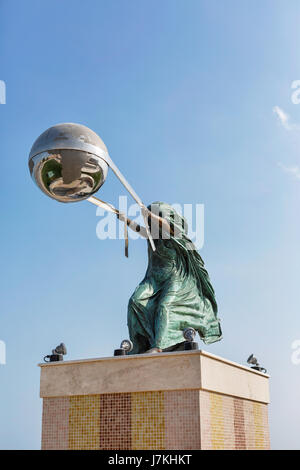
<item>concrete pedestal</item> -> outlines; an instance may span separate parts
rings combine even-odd
[[[108,449],[112,450],[151,449],[185,450],[206,449],[269,449],[268,405],[269,401],[269,376],[203,351],[179,352],[92,359],[41,364],[41,395],[43,402],[42,449]]]

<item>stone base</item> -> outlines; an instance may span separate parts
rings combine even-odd
[[[152,449],[156,450],[235,449],[269,449],[268,409],[269,397],[268,376],[243,366],[202,351],[189,351],[148,355],[142,355],[41,364],[41,395],[43,403],[42,449],[107,449],[111,450]]]

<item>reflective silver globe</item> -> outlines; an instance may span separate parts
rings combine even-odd
[[[109,158],[107,149],[104,143],[98,135],[87,127],[83,125],[71,123],[63,123],[51,127],[39,136],[33,145],[29,157],[29,167],[32,178],[37,185],[45,194],[54,199],[61,202],[74,202],[86,199],[99,190],[105,181],[108,170],[108,165],[105,161]]]

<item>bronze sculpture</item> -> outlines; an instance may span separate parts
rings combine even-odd
[[[208,344],[218,341],[222,338],[220,323],[217,317],[217,305],[213,288],[201,257],[191,241],[187,236],[187,223],[168,203],[156,202],[147,207],[151,212],[163,219],[168,225],[160,224],[160,228],[156,228],[156,232],[153,237],[156,249],[154,252],[148,245],[148,267],[144,278],[130,298],[128,308],[128,325],[130,338],[133,343],[131,354],[148,353],[183,349],[183,342],[182,333],[186,328],[191,327],[197,331],[204,342]],[[153,233],[153,225],[158,224],[158,219],[154,218],[149,224]],[[147,233],[143,230],[142,235],[146,237]]]
[[[128,255],[128,245],[127,226],[138,232],[148,240],[148,267],[144,278],[130,298],[128,308],[128,326],[133,348],[130,354],[167,351],[183,349],[182,334],[187,327],[194,328],[206,344],[220,340],[222,336],[219,320],[217,316],[217,306],[213,288],[201,257],[187,235],[187,223],[169,204],[158,202],[146,207],[109,156],[106,146],[97,134],[86,127],[78,124],[66,123],[51,127],[38,138],[32,147],[29,158],[29,167],[32,178],[46,195],[61,202],[74,202],[86,199],[90,202],[115,213],[120,220],[124,221],[126,246],[124,254]],[[107,176],[109,166],[138,204],[144,219],[145,227],[140,226],[109,204],[96,198],[92,195],[101,187]]]

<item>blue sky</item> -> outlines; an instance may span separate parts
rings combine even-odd
[[[300,337],[299,300],[300,106],[291,103],[292,81],[300,79],[300,6],[298,1],[254,0],[151,0],[80,1],[76,0],[27,1],[1,0],[0,7],[0,79],[5,81],[7,89],[6,105],[0,105],[0,141],[2,176],[1,195],[1,265],[0,340],[5,341],[7,349],[7,365],[0,365],[0,449],[31,449],[40,447],[41,408],[38,361],[62,340],[69,349],[68,359],[108,356],[127,334],[126,313],[128,299],[143,276],[147,265],[146,245],[143,240],[131,242],[129,260],[123,256],[123,242],[119,240],[100,241],[96,236],[96,209],[87,202],[63,205],[47,198],[32,184],[27,167],[28,153],[35,138],[48,127],[59,122],[77,122],[87,125],[102,137],[112,157],[145,203],[161,200],[171,203],[205,203],[205,244],[201,251],[216,291],[224,337],[220,343],[202,348],[243,364],[253,351],[271,375],[271,404],[270,409],[271,443],[273,448],[299,448],[300,420],[299,393],[300,367],[291,362],[292,342]],[[125,191],[111,172],[98,196],[114,204]]]

